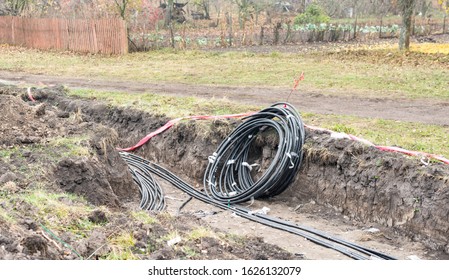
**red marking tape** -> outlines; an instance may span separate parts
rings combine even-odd
[[[31,88],[29,87],[28,86],[27,91],[28,97],[31,101],[36,102],[36,101],[33,97],[31,92]]]
[[[249,116],[257,112],[251,112],[249,113],[245,113],[229,115],[224,115],[214,116],[204,115],[184,117],[178,118],[168,121],[165,125],[154,131],[149,134],[139,141],[136,145],[126,148],[118,148],[118,150],[123,151],[129,152],[134,150],[140,147],[146,143],[152,138],[157,135],[165,131],[170,128],[175,124],[183,120],[201,120],[218,119],[239,118]],[[423,152],[413,151],[397,147],[385,146],[376,145],[369,141],[365,139],[349,134],[343,133],[339,133],[339,135],[351,140],[363,143],[366,145],[374,147],[382,151],[389,152],[393,152],[405,154],[411,156],[431,158],[449,165],[449,159],[446,158],[440,155],[431,154]],[[306,125],[304,126],[312,130],[323,131],[329,133],[338,133],[331,130],[313,126]],[[30,99],[33,97],[29,93]]]

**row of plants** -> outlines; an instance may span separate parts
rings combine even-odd
[[[317,24],[310,23],[305,25],[294,24],[291,28],[295,31],[318,31],[316,32],[325,31],[341,31],[345,32],[350,31],[354,32],[354,24],[336,24],[338,25],[332,24],[323,23]],[[369,25],[361,26],[357,26],[357,32],[368,33],[374,33],[379,32],[381,28],[383,32],[396,33],[400,29],[399,25],[394,24],[389,26],[367,26]],[[284,24],[282,29],[288,29],[288,25]]]
[[[282,27],[283,37],[287,32],[291,32],[289,42],[295,43],[305,41],[310,42],[327,40],[325,38],[330,41],[346,40],[349,39],[345,34],[354,34],[354,25],[350,24],[333,25],[331,24],[308,24],[300,26],[296,25],[290,27],[290,31],[287,31],[289,28],[286,24]],[[243,33],[237,35],[232,38],[214,35],[208,36],[188,36],[182,36],[178,34],[173,37],[175,44],[186,47],[214,47],[227,46],[231,42],[242,44]],[[169,46],[171,41],[171,36],[167,33],[156,32],[158,33],[134,33],[130,34],[130,38],[139,48],[139,50],[146,50]],[[368,35],[381,33],[385,36],[398,36],[401,27],[395,24],[390,26],[357,26],[357,34],[364,34]],[[246,38],[252,38],[248,42],[254,43],[259,42],[260,33],[246,34]],[[415,26],[415,34],[424,34],[428,30],[423,26]],[[264,43],[268,43],[272,41],[271,35],[268,31],[265,35]],[[324,33],[330,33],[330,36],[325,36]],[[318,34],[322,34],[319,36],[314,36]],[[296,32],[297,36],[293,36]]]

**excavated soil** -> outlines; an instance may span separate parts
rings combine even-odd
[[[165,214],[151,215],[159,222],[153,223],[145,223],[132,218],[129,210],[137,210],[140,198],[138,188],[134,183],[125,163],[121,159],[115,148],[120,144],[116,130],[100,123],[101,118],[94,121],[79,108],[68,109],[63,106],[57,106],[59,101],[68,100],[62,87],[39,90],[33,94],[37,102],[30,102],[25,89],[0,86],[0,167],[0,259],[98,259],[114,253],[117,249],[109,240],[123,231],[131,232],[135,242],[130,249],[135,257],[142,259],[296,259],[294,255],[275,245],[266,243],[261,237],[234,236],[218,230],[210,229],[205,237],[195,238],[184,238],[174,245],[170,246],[161,238],[175,231],[181,236],[188,236],[196,229],[201,228],[208,229],[208,225],[193,215],[174,217]],[[73,193],[85,198],[92,207],[105,207],[109,210],[105,212],[98,208],[85,217],[89,221],[99,226],[82,236],[76,236],[67,229],[60,229],[58,240],[49,237],[53,235],[41,224],[39,210],[25,198],[27,191],[43,188],[52,193]],[[55,139],[79,139],[75,146],[82,146],[86,152],[82,155],[67,153],[68,147],[59,144]],[[92,110],[100,112],[108,108],[101,104],[92,104]],[[75,206],[73,201],[61,198],[61,203],[68,207]],[[62,241],[71,246],[72,250],[55,241]]]
[[[449,169],[446,165],[432,162],[426,166],[418,159],[392,153],[387,153],[344,139],[334,139],[327,133],[307,130],[304,162],[294,182],[286,192],[272,199],[256,201],[254,207],[269,205],[274,215],[299,222],[310,223],[316,227],[323,226],[327,230],[338,231],[339,235],[361,243],[366,242],[372,246],[380,246],[390,254],[405,258],[409,255],[419,254],[420,258],[439,259],[448,259],[449,247],[448,233],[449,229]],[[49,121],[55,120],[55,135],[64,135],[69,132],[71,123],[78,120],[77,128],[94,134],[89,139],[89,146],[95,154],[95,160],[63,159],[56,164],[51,175],[61,190],[84,195],[92,204],[102,204],[120,208],[125,200],[138,202],[137,191],[113,147],[125,147],[133,145],[145,135],[165,124],[167,118],[127,108],[115,108],[101,102],[69,98],[59,88],[41,89],[34,95],[40,105],[29,102],[25,104],[24,90],[14,89],[3,90],[0,104],[23,103],[25,123],[13,123],[8,127],[2,127],[2,132],[13,131],[12,126],[25,128],[16,133],[0,138],[4,149],[9,145],[28,145],[24,138],[42,142],[45,138],[39,130],[27,128],[33,123],[39,123],[39,127],[48,126]],[[200,189],[208,157],[239,121],[217,121],[200,123],[191,121],[182,123],[152,140],[135,153],[165,166]],[[181,215],[177,219],[188,217],[193,221],[205,222],[226,231],[258,236],[291,252],[287,253],[278,248],[271,250],[264,248],[256,250],[263,255],[245,253],[239,254],[233,249],[233,256],[237,258],[292,258],[291,254],[303,249],[314,250],[300,241],[302,245],[295,247],[285,241],[292,235],[267,229],[225,214],[213,213],[213,209],[203,206],[197,201],[188,207],[188,212],[195,215]],[[257,138],[255,150],[263,165],[270,161],[276,150],[276,136],[267,134]],[[209,258],[209,253],[220,258],[227,249],[216,245],[212,240],[203,240],[210,250],[200,248],[201,258]],[[26,252],[43,251],[47,252],[39,240],[30,239],[23,244],[31,244]],[[40,106],[48,106],[55,115],[41,122],[37,112]],[[164,259],[179,258],[175,251],[166,252],[160,249],[156,258]],[[306,258],[340,258],[326,253],[319,254],[308,252]],[[185,199],[182,194],[164,184],[168,195]],[[257,238],[244,241],[245,246],[257,246],[250,242],[268,245]],[[381,234],[369,235],[364,230],[373,227],[381,228]],[[1,170],[7,173],[13,168],[0,162]],[[175,210],[179,202],[169,200],[169,209]],[[77,118],[57,117],[69,114]],[[202,213],[198,219],[198,210],[192,207],[199,207]],[[22,96],[22,101],[10,95]],[[245,227],[235,227],[235,223]],[[197,248],[198,244],[188,244]],[[48,254],[45,258],[54,258]]]

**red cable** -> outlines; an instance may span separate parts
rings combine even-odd
[[[152,138],[157,135],[165,131],[170,128],[175,124],[182,120],[188,120],[186,119],[195,120],[221,119],[236,118],[238,118],[248,116],[253,114],[256,112],[252,112],[248,113],[244,113],[228,115],[221,115],[217,116],[203,115],[183,117],[174,119],[169,121],[163,126],[147,135],[139,141],[136,145],[126,148],[118,148],[118,150],[123,151],[129,152],[134,150],[140,147],[146,143]]]
[[[32,102],[36,102],[36,101],[33,97],[31,93],[31,89],[29,86],[27,89],[28,97]]]
[[[154,131],[149,134],[139,141],[136,145],[126,148],[118,148],[118,150],[123,151],[129,152],[134,150],[140,147],[146,143],[152,138],[157,135],[165,131],[170,128],[175,124],[182,120],[202,120],[215,119],[238,118],[252,115],[257,112],[251,112],[249,113],[245,113],[229,115],[221,115],[217,116],[203,115],[184,117],[178,118],[168,121],[165,125]],[[412,151],[397,147],[385,146],[376,145],[365,139],[350,134],[340,133],[350,140],[357,141],[376,148],[381,151],[402,153],[411,156],[421,156],[434,159],[449,165],[449,160],[442,156],[423,152]],[[304,125],[306,127],[313,130],[317,130],[326,132],[331,133],[337,133],[334,131],[314,126]],[[33,97],[29,95],[30,99]]]

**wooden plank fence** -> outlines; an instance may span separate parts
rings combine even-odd
[[[4,44],[15,45],[45,50],[51,49],[56,50],[66,50],[87,53],[118,54],[123,54],[128,53],[128,42],[126,25],[124,20],[115,18],[105,19],[68,19],[46,18],[28,18],[9,16],[0,16],[0,44]]]

